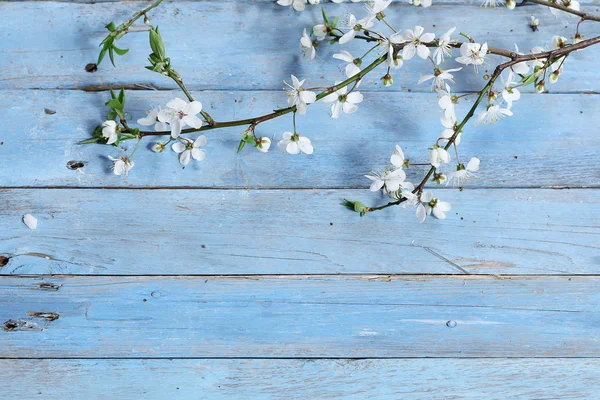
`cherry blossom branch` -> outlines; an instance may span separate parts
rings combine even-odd
[[[560,4],[554,3],[548,0],[523,0],[521,5],[525,5],[527,3],[533,3],[541,5],[559,10],[581,17],[582,20],[588,20],[593,21],[600,22],[600,16],[598,16],[579,11],[562,5]]]
[[[184,129],[180,132],[183,134],[230,127],[250,125],[252,130],[260,123],[297,111],[296,106],[291,106],[260,116],[246,119],[221,122],[213,121],[212,125],[206,125],[199,128],[194,128]],[[388,55],[382,55],[376,59],[359,73],[345,80],[338,84],[327,88],[316,96],[317,101],[322,99],[328,95],[361,79],[367,74],[381,64],[386,61]],[[151,136],[160,136],[171,135],[170,131],[141,131],[138,133],[140,137]],[[131,129],[124,129],[123,133],[131,133]],[[194,101],[189,95],[190,101]]]
[[[543,59],[547,59],[546,65],[549,66],[556,60],[573,52],[600,43],[600,36],[586,40],[551,51],[526,55],[517,55],[510,60],[497,66],[494,72],[484,87],[478,92],[478,96],[470,109],[459,125],[455,128],[452,136],[448,139],[448,143],[444,146],[444,150],[448,150],[455,142],[457,138],[468,121],[473,117],[476,110],[487,94],[489,95],[494,84],[503,71],[512,66],[522,62]],[[363,215],[369,212],[381,210],[393,206],[400,205],[409,199],[406,196],[383,205],[375,207],[365,207],[360,211]],[[425,185],[432,176],[436,170],[436,167],[432,166],[418,185],[411,193],[418,196],[422,191]]]

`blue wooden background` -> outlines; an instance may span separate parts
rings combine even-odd
[[[77,145],[103,117],[108,86],[128,88],[128,108],[136,118],[152,105],[166,102],[178,93],[172,82],[142,68],[148,52],[147,34],[129,34],[122,43],[132,50],[113,67],[106,63],[94,74],[83,69],[96,59],[106,22],[124,20],[146,2],[77,1],[0,1],[0,110],[0,393],[21,398],[154,399],[277,399],[356,398],[399,399],[597,399],[600,370],[600,176],[598,158],[600,115],[600,49],[592,48],[570,56],[560,81],[544,96],[526,92],[514,108],[515,116],[495,126],[468,128],[461,144],[463,157],[479,156],[483,169],[465,190],[437,189],[454,206],[447,220],[418,224],[413,214],[394,208],[361,219],[338,205],[343,197],[383,202],[368,191],[364,173],[383,164],[397,142],[414,158],[439,134],[439,111],[428,85],[415,84],[428,63],[413,59],[396,76],[396,85],[384,89],[374,74],[360,86],[365,98],[358,113],[331,121],[324,106],[312,106],[308,118],[299,118],[299,130],[314,140],[315,155],[298,157],[252,151],[235,154],[240,128],[208,132],[207,159],[182,171],[174,154],[139,150],[132,173],[125,179],[112,175],[106,155],[117,155],[111,147]],[[174,65],[206,108],[218,121],[253,116],[285,104],[281,81],[293,73],[318,86],[343,77],[339,63],[329,58],[338,47],[326,48],[312,64],[301,59],[297,43],[303,29],[319,19],[320,6],[299,14],[266,0],[172,1],[151,13],[152,22],[159,25]],[[437,1],[429,10],[394,2],[388,13],[391,23],[405,28],[418,24],[439,35],[452,26],[496,47],[528,49],[549,42],[552,35],[573,36],[576,20],[557,18],[540,6],[519,7],[513,11],[480,8],[479,2]],[[485,81],[466,70],[458,74],[457,87],[464,91],[479,90]],[[285,118],[259,126],[258,134],[279,136],[291,123]],[[356,11],[361,5],[323,3],[330,15]],[[21,221],[26,212],[39,218],[39,229],[31,231]],[[587,22],[581,28],[586,38],[600,34],[600,27]],[[528,26],[530,14],[541,19],[540,31],[534,33]],[[583,1],[582,8],[598,13],[597,1]],[[66,167],[70,160],[86,165],[75,171]]]

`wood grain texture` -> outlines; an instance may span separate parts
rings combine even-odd
[[[343,63],[331,59],[331,55],[339,50],[338,46],[323,46],[319,60],[311,62],[301,60],[299,41],[303,28],[310,27],[320,20],[321,7],[312,7],[301,13],[266,2],[202,1],[167,3],[151,15],[153,22],[160,26],[169,55],[175,67],[190,87],[196,89],[281,89],[283,79],[288,79],[291,73],[307,78],[308,85],[325,85],[342,78]],[[0,89],[25,88],[84,88],[96,85],[145,83],[167,88],[176,88],[174,83],[143,68],[149,53],[147,33],[126,36],[120,43],[132,50],[124,57],[119,57],[114,69],[107,60],[96,73],[86,73],[84,66],[97,60],[98,46],[107,31],[103,27],[111,21],[122,21],[141,7],[140,3],[103,3],[91,4],[39,2],[13,3],[0,3],[5,22],[0,27],[0,71]],[[549,45],[552,35],[573,36],[577,18],[557,18],[540,6],[519,7],[512,11],[504,9],[486,9],[475,5],[458,8],[454,5],[437,5],[428,9],[417,8],[402,2],[393,4],[387,15],[391,23],[401,29],[420,25],[440,35],[453,26],[492,46],[513,49],[516,42],[525,53],[537,45]],[[555,92],[600,91],[596,70],[599,50],[593,48],[571,55],[559,82],[548,89]],[[404,65],[392,90],[430,91],[427,84],[417,85],[420,75],[430,68],[429,61],[414,59]],[[457,74],[457,87],[465,91],[480,90],[485,82],[468,68]],[[331,15],[355,12],[360,14],[361,5],[323,3]],[[362,88],[381,88],[380,78],[386,71],[382,68],[380,74],[368,75]],[[582,27],[582,34],[590,38],[600,32],[600,24],[586,23]],[[541,22],[540,32],[532,32],[528,24],[531,13],[537,15]],[[369,48],[365,43],[347,46],[356,57]],[[447,69],[459,66],[452,61],[445,64]],[[23,20],[29,21],[26,29],[21,25]],[[589,7],[589,12],[597,12],[597,7]],[[489,73],[495,63],[489,63]]]
[[[42,397],[55,399],[69,397],[76,386],[79,398],[103,399],[109,387],[111,399],[119,400],[140,399],[191,399],[195,398],[220,399],[240,398],[261,400],[280,399],[405,399],[422,400],[445,399],[504,400],[508,397],[523,399],[593,399],[597,393],[597,374],[600,363],[597,359],[478,359],[322,360],[120,360],[0,360],[0,390],[7,393],[18,387],[20,397],[25,399]]]
[[[310,276],[174,277],[0,277],[0,304],[12,304],[0,309],[0,358],[91,357],[163,357],[167,358],[190,357],[346,358],[391,357],[599,357],[598,334],[600,295],[599,277],[514,277],[510,278],[454,276],[430,277],[373,276],[332,277]],[[31,312],[56,313],[60,317],[54,320],[30,316]],[[39,290],[41,282],[57,285],[58,290]]]
[[[9,260],[0,270],[1,274],[109,274],[113,275],[185,274],[436,273],[515,274],[600,274],[600,215],[598,211],[600,193],[595,190],[478,190],[471,191],[441,190],[436,195],[454,205],[445,222],[431,218],[423,225],[419,224],[412,210],[396,207],[361,218],[340,205],[342,198],[378,203],[378,197],[367,190],[259,190],[48,190],[5,190],[0,192],[0,253]],[[29,230],[22,222],[22,215],[32,213],[39,221],[37,231]]]
[[[208,143],[206,160],[200,163],[195,161],[183,171],[172,149],[160,155],[148,150],[158,139],[147,137],[135,157],[135,167],[126,179],[112,174],[107,155],[117,156],[120,150],[106,145],[76,145],[80,141],[89,137],[94,127],[106,118],[107,93],[84,93],[72,91],[4,91],[0,103],[11,113],[0,135],[0,187],[26,186],[121,187],[172,187],[317,188],[338,187],[367,188],[370,182],[363,174],[387,164],[396,144],[400,144],[413,162],[429,162],[427,149],[440,136],[441,128],[438,117],[441,113],[435,94],[397,93],[366,93],[359,112],[334,120],[323,105],[312,106],[308,115],[297,118],[299,131],[313,140],[316,152],[310,156],[292,156],[281,153],[275,146],[283,132],[292,128],[291,117],[282,117],[259,126],[257,134],[275,138],[271,153],[263,154],[250,147],[236,154],[243,127],[206,132]],[[596,127],[600,125],[600,96],[580,94],[576,95],[524,95],[513,117],[491,126],[467,126],[459,149],[463,162],[475,155],[482,160],[479,178],[470,180],[469,187],[600,187],[600,171],[595,167],[600,140]],[[196,94],[219,121],[238,119],[268,113],[271,108],[285,105],[285,94],[281,92],[233,92],[211,91]],[[143,116],[151,106],[165,103],[179,94],[175,92],[148,92],[130,91],[126,105],[135,120]],[[414,167],[408,178],[417,183],[425,175],[423,167]],[[70,161],[83,163],[85,167],[75,170],[67,167]],[[469,104],[464,102],[459,105],[458,113],[465,112]],[[135,140],[122,144],[131,153]],[[45,107],[57,112],[50,115],[44,112]]]

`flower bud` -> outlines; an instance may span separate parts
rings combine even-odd
[[[509,10],[513,10],[516,6],[516,4],[515,0],[506,0],[506,6]]]
[[[394,81],[393,77],[389,74],[387,74],[381,78],[381,80],[383,83],[385,87],[387,87],[392,86],[392,85]]]
[[[580,35],[582,34],[577,33],[574,38],[573,43],[575,44],[579,43],[584,40],[582,36]]]
[[[271,140],[269,138],[265,137],[258,137],[255,142],[255,146],[257,150],[264,153],[268,152],[269,149],[271,144]]]
[[[147,16],[148,15],[144,15],[144,22],[146,25],[150,25],[151,21],[150,20]]]
[[[533,16],[531,16],[530,26],[531,28],[534,32],[538,30],[539,24],[540,24],[539,19]]]
[[[550,74],[549,79],[550,83],[554,83],[553,84],[557,82],[559,77],[559,70],[556,70]]]
[[[152,149],[153,152],[160,153],[164,151],[166,146],[166,144],[162,142],[157,142],[157,143],[153,145],[151,149]]]
[[[542,81],[540,81],[535,84],[535,88],[538,93],[542,93],[546,91],[545,82],[543,79]]]

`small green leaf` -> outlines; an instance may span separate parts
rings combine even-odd
[[[330,25],[331,28],[336,28],[338,23],[339,17],[335,17],[333,21]]]
[[[77,143],[81,145],[86,144],[98,143],[100,139],[100,138],[95,137],[93,138],[87,139],[79,142]]]
[[[124,109],[125,101],[125,93],[123,88],[121,88],[121,89],[118,96],[118,100],[121,104],[121,108]]]
[[[100,52],[97,63],[97,65],[100,65],[102,61],[106,54],[107,50],[107,48],[103,48]]]
[[[237,151],[237,153],[240,153],[244,147],[246,143],[247,142],[243,139],[242,139],[239,144]]]
[[[114,46],[113,47],[114,51],[119,55],[122,56],[126,54],[129,50],[130,49],[121,49]]]
[[[524,79],[522,84],[523,86],[527,86],[535,82],[536,78],[537,77],[535,73],[528,76]]]
[[[122,111],[123,106],[122,106],[121,102],[117,99],[113,99],[105,103],[106,106],[110,108],[116,112],[118,109],[118,111]]]
[[[328,19],[324,8],[322,8],[322,13],[324,20],[327,26],[328,24],[329,26],[329,21]]]
[[[114,48],[111,44],[111,46],[108,51],[109,53],[109,57],[113,66],[115,66],[114,58],[114,54],[113,50]]]
[[[107,120],[116,120],[117,116],[117,115],[114,111],[110,111],[107,116]]]
[[[164,60],[165,56],[165,51],[164,44],[159,31],[159,27],[155,27],[155,28],[150,30],[150,35],[149,33],[150,41],[150,45],[153,52],[160,61]]]
[[[110,32],[113,32],[116,28],[116,26],[114,22],[110,22],[109,24],[105,26]]]

